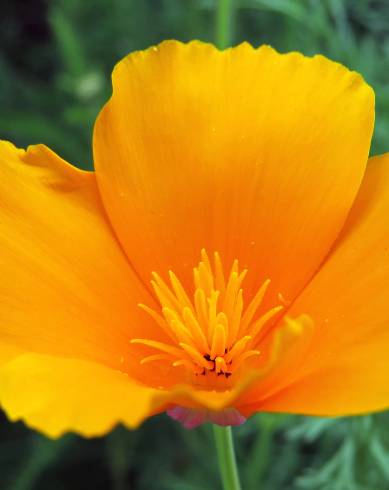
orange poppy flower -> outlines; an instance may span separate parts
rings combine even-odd
[[[237,424],[259,410],[325,415],[357,414],[389,407],[389,154],[367,161],[374,116],[374,93],[359,75],[319,55],[309,59],[297,53],[281,55],[265,45],[257,50],[246,44],[221,52],[209,44],[169,42],[130,55],[117,65],[113,74],[113,95],[97,119],[94,135],[95,172],[79,171],[41,144],[21,151],[5,141],[0,145],[0,403],[12,421],[19,419],[53,437],[70,430],[89,436],[106,432],[119,422],[134,428],[150,415],[165,411],[189,427],[208,419],[221,424]]]

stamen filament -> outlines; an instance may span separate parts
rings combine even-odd
[[[213,361],[217,356],[222,356],[225,354],[226,346],[226,334],[225,327],[221,324],[217,324],[214,333],[212,343],[210,356]]]
[[[141,359],[140,364],[142,365],[151,362],[165,360],[171,360],[171,356],[170,356],[167,354],[154,354],[156,355],[151,355]]]
[[[174,335],[173,334],[173,333],[169,327],[166,323],[165,319],[151,308],[146,305],[140,303],[138,306],[150,315],[172,340],[176,340]]]
[[[212,268],[209,259],[208,255],[205,249],[203,248],[201,251],[201,259],[202,261],[206,267],[210,275],[213,277]]]
[[[201,285],[207,295],[209,295],[214,289],[213,277],[209,271],[204,263],[205,262],[200,262],[198,268],[197,267],[199,285]]]
[[[266,323],[277,314],[284,309],[284,307],[280,305],[275,307],[274,307],[268,311],[257,320],[253,325],[250,330],[250,335],[254,338],[256,337]]]
[[[197,373],[202,370],[201,369],[199,370],[198,366],[191,361],[183,359],[175,361],[172,364],[173,367],[178,367],[183,366],[188,369],[194,372],[195,373]]]
[[[205,335],[199,323],[195,317],[191,309],[186,306],[183,311],[183,318],[186,324],[190,328],[193,338],[197,345],[204,354],[209,351],[209,346]]]
[[[213,364],[209,361],[208,361],[192,346],[181,342],[179,345],[194,361],[202,367],[209,370],[213,368]]]
[[[219,291],[213,291],[212,290],[211,295],[208,299],[208,306],[209,304],[208,311],[208,339],[211,343],[212,342],[214,331],[216,325],[217,307],[218,300],[219,296]]]
[[[223,269],[219,253],[215,251],[214,255],[215,271],[215,286],[217,290],[219,290],[224,296],[225,290],[225,281],[224,276]]]
[[[133,339],[129,342],[132,344],[142,344],[147,346],[152,347],[179,358],[183,357],[182,356],[182,351],[176,347],[166,344],[162,342],[146,339]]]
[[[191,309],[193,309],[193,306],[186,292],[181,283],[175,274],[171,271],[169,271],[169,275],[172,286],[177,299],[181,305],[185,305]]]
[[[270,283],[270,279],[267,279],[262,285],[250,303],[245,312],[242,319],[240,327],[240,333],[244,333],[252,320],[262,301]]]
[[[208,321],[207,302],[204,290],[197,288],[194,295],[196,315],[199,322],[203,330],[206,334],[208,330]]]
[[[237,297],[238,292],[240,288],[242,282],[247,273],[247,269],[245,269],[240,274],[233,272],[228,283],[224,301],[223,309],[226,315],[230,318],[232,317],[233,311]]]
[[[174,334],[177,340],[192,343],[192,337],[190,332],[182,322],[179,318],[176,312],[165,306],[162,310],[166,320]]]
[[[231,321],[229,326],[228,339],[227,343],[229,347],[236,338],[238,333],[242,315],[243,309],[243,290],[239,289],[236,300],[234,306],[233,312],[231,317]]]
[[[163,305],[168,306],[173,309],[179,308],[181,306],[180,304],[163,280],[159,277],[157,273],[153,272],[152,274],[154,278],[151,282],[153,288],[162,306]]]
[[[252,338],[251,336],[244,336],[244,337],[237,341],[230,351],[226,354],[225,358],[226,362],[230,362],[233,358],[239,356],[244,350],[247,344]]]

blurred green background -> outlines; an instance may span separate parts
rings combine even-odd
[[[115,62],[132,50],[145,48],[166,38],[215,40],[216,0],[4,0],[1,5],[0,28],[0,138],[11,140],[20,146],[37,143],[45,143],[71,162],[84,168],[91,168],[91,133],[95,117],[110,92],[110,73]],[[155,417],[133,433],[120,428],[103,438],[86,441],[71,434],[57,441],[51,441],[26,429],[22,424],[11,424],[0,414],[0,490],[92,489],[117,490],[131,489],[154,490],[212,490],[220,488],[210,426],[188,432],[165,416]],[[243,489],[286,490],[389,490],[389,414],[383,414],[355,418],[329,419],[260,414],[235,431]],[[269,43],[281,51],[298,50],[308,55],[322,53],[362,73],[375,90],[377,97],[377,118],[372,155],[389,149],[389,1],[383,0],[235,0],[232,27],[233,44],[247,39],[254,45]]]

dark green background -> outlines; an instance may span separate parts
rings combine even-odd
[[[167,38],[215,40],[215,2],[211,0],[29,0],[1,1],[0,27],[0,136],[22,146],[37,143],[45,143],[74,164],[91,169],[91,132],[96,115],[110,93],[110,73],[114,64],[130,51],[143,48]],[[119,428],[104,438],[87,441],[72,435],[53,442],[28,430],[21,424],[10,424],[0,415],[0,490],[73,490],[123,489],[211,490],[220,488],[211,431],[207,426],[194,431],[186,431],[165,416],[155,417],[133,433]],[[285,490],[294,489],[323,490],[389,490],[389,415],[383,414],[346,419],[327,419],[261,414],[235,431],[238,457],[244,489]],[[389,1],[369,0],[236,0],[233,24],[233,43],[248,40],[254,44],[269,43],[281,51],[298,50],[306,54],[322,53],[362,73],[375,90],[377,97],[377,119],[372,155],[389,149]]]

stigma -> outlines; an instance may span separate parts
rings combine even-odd
[[[207,253],[203,248],[200,263],[193,269],[194,292],[191,298],[173,271],[169,271],[170,284],[166,283],[156,272],[152,273],[153,279],[151,283],[160,304],[159,312],[143,304],[138,305],[151,316],[167,336],[167,342],[162,342],[151,339],[132,338],[131,343],[144,345],[151,349],[150,355],[141,359],[141,364],[153,362],[169,363],[172,367],[185,370],[187,374],[196,377],[205,384],[219,384],[214,381],[227,380],[241,369],[244,364],[261,355],[258,345],[260,336],[265,326],[274,319],[283,309],[283,305],[277,305],[265,311],[261,307],[271,280],[266,279],[252,297],[250,302],[245,306],[242,285],[248,270],[239,271],[238,260],[234,260],[229,273],[226,278],[219,254],[215,251],[212,264]]]

